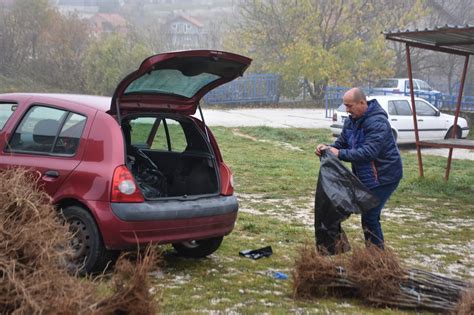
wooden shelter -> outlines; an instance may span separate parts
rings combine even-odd
[[[451,166],[453,148],[474,149],[474,140],[456,139],[456,129],[461,106],[462,97],[469,61],[469,57],[474,54],[474,25],[468,25],[460,26],[444,25],[432,29],[397,31],[390,31],[384,33],[386,39],[395,41],[405,43],[406,47],[406,53],[412,108],[419,168],[419,177],[424,176],[423,169],[423,163],[421,153],[421,147],[427,147],[448,148],[449,152],[447,166],[445,175],[445,179],[448,180]],[[453,54],[465,57],[464,65],[461,77],[455,113],[455,117],[453,130],[451,134],[453,138],[441,140],[420,141],[419,136],[414,95],[412,68],[410,54],[410,50],[412,47]]]

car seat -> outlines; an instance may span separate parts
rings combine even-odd
[[[33,129],[33,140],[35,143],[35,150],[37,151],[46,152],[50,151],[55,139],[59,126],[59,121],[52,119],[45,119],[38,121],[35,125]]]

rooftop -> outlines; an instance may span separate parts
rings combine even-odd
[[[408,30],[396,30],[388,31],[383,33],[386,39],[405,43],[411,46],[421,48],[438,51],[461,55],[470,55],[474,54],[474,25],[447,25],[437,26],[431,28]]]

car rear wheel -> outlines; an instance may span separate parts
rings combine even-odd
[[[61,210],[66,221],[69,225],[69,229],[73,235],[70,241],[72,252],[68,257],[67,262],[67,269],[72,272],[78,272],[81,276],[89,273],[100,272],[105,270],[107,266],[112,264],[117,256],[116,252],[106,250],[94,219],[88,211],[79,206],[69,206]]]
[[[457,139],[461,139],[462,135],[462,131],[460,127],[458,125],[456,128],[456,134],[454,138]],[[453,127],[450,127],[448,131],[445,136],[445,139],[449,139],[452,138],[453,131]]]
[[[175,249],[179,255],[186,257],[195,258],[200,258],[205,257],[211,254],[217,250],[222,242],[223,236],[217,237],[208,239],[200,240],[194,240],[180,243],[176,243],[172,244]]]

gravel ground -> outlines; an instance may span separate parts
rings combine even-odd
[[[207,109],[203,110],[205,122],[210,126],[238,127],[243,126],[265,126],[279,128],[329,128],[332,123],[331,118],[325,118],[325,109],[232,109],[224,110]],[[474,150],[456,149],[453,152],[453,159],[463,159],[474,160]],[[447,157],[449,149],[426,148],[422,148],[422,154],[436,155]],[[400,150],[416,153],[415,145],[409,146],[403,145]],[[199,114],[194,115],[200,118]]]

